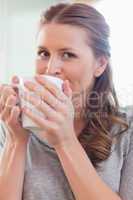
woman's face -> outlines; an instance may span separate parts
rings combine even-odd
[[[69,80],[71,89],[72,89],[73,93],[80,94],[81,91],[86,91],[87,88],[91,89],[93,85],[96,75],[99,63],[95,57],[91,48],[88,44],[87,39],[88,41],[85,31],[78,27],[70,25],[53,24],[47,24],[42,27],[38,35],[37,42],[37,48],[36,71],[37,74],[45,74],[55,76],[60,78],[63,80]]]

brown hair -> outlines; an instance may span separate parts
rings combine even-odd
[[[117,98],[112,79],[112,73],[110,63],[108,65],[102,75],[96,78],[92,91],[88,95],[86,99],[86,105],[82,113],[86,121],[86,126],[80,135],[79,140],[87,153],[91,161],[95,167],[98,167],[98,163],[108,158],[111,152],[111,148],[113,140],[113,137],[110,135],[111,129],[115,124],[119,124],[122,128],[123,125],[124,129],[123,130],[120,128],[117,133],[120,134],[128,129],[128,124],[124,121],[123,117],[123,113],[120,113],[119,106]],[[81,3],[77,3],[67,4],[61,3],[56,5],[51,6],[48,10],[42,13],[40,21],[40,27],[46,24],[54,22],[60,24],[66,24],[76,26],[83,28],[86,32],[89,39],[91,36],[91,47],[96,57],[105,56],[109,59],[110,55],[109,34],[109,27],[106,22],[104,17],[94,8],[88,5]],[[88,40],[89,46],[90,44]]]

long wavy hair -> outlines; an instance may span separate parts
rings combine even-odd
[[[121,127],[115,136],[120,134],[124,132],[128,129],[128,123],[123,119],[124,113],[120,112],[120,107],[118,101],[113,83],[112,76],[112,72],[110,62],[110,51],[109,38],[110,32],[109,27],[104,17],[94,8],[86,4],[80,3],[59,3],[42,12],[40,22],[40,28],[46,24],[50,23],[65,24],[79,27],[83,29],[87,33],[88,37],[88,44],[90,47],[90,37],[91,39],[91,47],[96,58],[103,56],[107,57],[109,62],[104,72],[100,76],[95,79],[94,85],[92,91],[87,95],[86,100],[85,106],[81,113],[82,117],[86,120],[86,125],[82,132],[79,136],[79,140],[85,150],[91,161],[94,167],[98,167],[98,163],[107,159],[111,152],[111,147],[113,143],[113,137],[111,133],[112,127],[115,125],[119,125]]]

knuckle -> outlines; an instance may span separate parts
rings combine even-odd
[[[58,99],[56,99],[52,102],[54,102],[53,105],[54,107],[58,109],[59,106],[60,108],[60,101],[59,103]]]
[[[15,90],[11,87],[13,86],[8,85],[6,86],[4,86],[3,89],[3,93],[10,94],[15,94]]]
[[[67,106],[63,106],[61,111],[62,111],[63,116],[66,117],[68,114],[66,107]]]
[[[5,84],[1,84],[3,85],[0,85],[0,96],[4,96],[10,94],[15,94],[15,92],[13,88],[9,85]]]
[[[14,126],[16,123],[16,121],[14,117],[15,113],[14,114],[10,113],[7,119],[7,122],[9,126]]]
[[[4,88],[3,91],[4,93],[9,94],[13,93],[13,89],[10,87],[8,86]]]
[[[0,103],[0,113],[3,111],[4,107],[1,101]]]
[[[60,90],[57,88],[53,88],[53,90],[54,92],[57,97],[60,96]]]
[[[1,112],[0,117],[1,120],[5,121],[6,120],[5,117],[5,113],[3,112]]]
[[[13,124],[13,120],[11,116],[10,115],[6,121],[9,126],[11,126]]]
[[[11,95],[7,97],[4,101],[5,102],[1,102],[0,106],[1,110],[3,106],[4,107],[8,108],[8,109],[13,107],[15,104],[16,106],[17,100],[16,96],[15,98],[11,93]]]
[[[9,127],[10,125],[10,119],[9,117],[6,121],[6,123]]]
[[[59,129],[58,125],[53,125],[53,127],[51,127],[51,131],[56,132],[60,131],[59,130]]]
[[[0,93],[2,90],[2,85],[0,85]]]
[[[3,89],[3,88],[7,86],[6,84],[1,84],[0,87],[0,93]]]
[[[14,104],[12,97],[13,96],[9,96],[6,101],[5,104],[5,106],[7,109],[12,108],[12,107]]]
[[[60,126],[64,123],[65,117],[64,115],[59,114],[57,120],[58,125]]]
[[[10,103],[15,103],[16,99],[12,94],[7,97],[7,102]]]

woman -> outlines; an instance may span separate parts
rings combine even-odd
[[[46,119],[40,118],[31,111],[26,108],[21,108],[16,104],[17,100],[17,93],[12,86],[7,86],[1,85],[0,92],[0,108],[2,123],[2,133],[5,133],[6,137],[1,134],[0,191],[0,199],[5,200],[45,200],[66,200],[70,199],[83,200],[129,200],[133,199],[132,185],[133,181],[131,171],[133,167],[133,141],[131,121],[131,116],[121,111],[120,110],[112,80],[112,76],[110,62],[110,49],[108,40],[109,34],[109,28],[103,16],[93,8],[87,5],[78,3],[74,4],[58,4],[49,8],[41,17],[37,39],[36,80],[45,88],[41,91],[37,90],[36,84],[29,82],[25,82],[25,86],[32,91],[46,100],[37,108],[48,117]],[[44,130],[40,135],[30,133],[22,128],[18,119],[21,112],[26,114]],[[59,91],[53,84],[48,81],[40,79],[42,74],[47,74],[61,78],[64,82],[63,87],[63,91]],[[36,98],[24,98],[35,106]],[[14,76],[13,83],[19,81]]]

